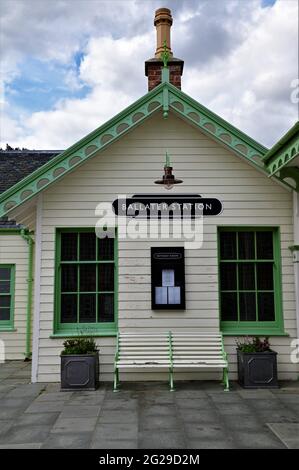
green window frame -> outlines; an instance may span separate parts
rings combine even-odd
[[[55,307],[54,318],[54,332],[53,337],[64,337],[84,335],[89,336],[115,336],[117,332],[118,278],[118,261],[117,238],[117,231],[115,231],[115,236],[112,243],[113,249],[113,257],[104,260],[101,256],[101,249],[104,245],[104,242],[96,236],[94,227],[92,228],[62,228],[56,230],[55,269],[55,294],[54,303]],[[73,248],[75,255],[74,259],[62,260],[62,245],[66,239],[63,234],[70,234],[77,240]],[[82,259],[81,254],[84,250],[83,246],[87,247],[88,252],[88,245],[83,243],[85,234],[93,234],[95,238],[95,254],[94,258]],[[63,302],[68,303],[70,298],[72,303],[77,314],[71,313],[77,320],[63,321],[62,315]],[[105,307],[101,311],[101,306],[105,305],[105,299],[107,303],[108,298],[113,299],[113,321],[106,321],[100,317]],[[84,312],[88,311],[88,306],[92,305],[92,314],[95,315],[95,321],[86,321],[86,317],[81,321]],[[101,272],[106,273],[109,279],[109,269],[113,274],[113,290],[110,286],[112,281],[107,281],[105,276],[101,277]],[[109,289],[105,286],[105,282],[110,282]],[[63,283],[68,285],[68,290],[65,290]],[[75,279],[75,281],[68,281],[68,278]],[[70,288],[72,282],[74,282],[71,291]],[[87,305],[87,311],[82,306]],[[113,269],[108,268],[108,263]]]
[[[14,330],[14,307],[15,285],[15,264],[0,264],[0,330]]]
[[[233,227],[218,227],[218,274],[219,296],[220,328],[224,335],[285,335],[283,322],[281,268],[280,233],[278,227]],[[229,255],[221,253],[226,239],[228,243],[226,250],[231,250]],[[272,248],[269,244],[270,239],[269,233],[272,233]]]

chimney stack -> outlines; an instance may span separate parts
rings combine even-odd
[[[154,24],[156,28],[157,36],[157,46],[154,58],[150,59],[145,62],[145,74],[148,78],[148,91],[150,91],[161,83],[162,70],[163,66],[163,62],[161,58],[161,54],[164,50],[164,44],[166,41],[166,48],[169,53],[169,59],[168,63],[170,82],[172,84],[181,90],[181,78],[183,71],[184,62],[180,59],[174,58],[171,49],[171,37],[170,30],[173,22],[171,12],[168,8],[159,8],[155,13]]]

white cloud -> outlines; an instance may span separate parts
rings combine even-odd
[[[67,63],[80,44],[84,43],[84,56],[77,75],[73,69],[67,72],[65,82],[70,89],[76,91],[85,84],[91,88],[90,94],[82,98],[60,100],[52,109],[27,115],[22,109],[18,118],[12,116],[9,103],[5,105],[1,124],[2,146],[7,142],[13,146],[32,148],[66,148],[101,124],[145,93],[147,84],[144,75],[144,61],[153,55],[155,47],[155,34],[152,22],[153,10],[160,5],[154,2],[143,2],[142,15],[139,2],[92,2],[95,7],[91,10],[82,7],[87,3],[79,0],[77,10],[74,14],[67,1],[51,1],[51,8],[47,8],[43,2],[34,2],[38,7],[27,21],[24,34],[9,34],[6,40],[8,55],[11,50],[12,63],[10,77],[17,72],[18,57],[28,54],[50,61],[54,58]],[[296,120],[296,106],[290,102],[290,83],[297,75],[297,2],[293,0],[280,0],[271,8],[261,9],[259,0],[214,2],[179,2],[178,13],[174,18],[173,35],[173,51],[186,60],[183,79],[183,90],[230,122],[262,142],[270,145]],[[24,12],[24,2],[18,1],[18,13],[10,13],[6,30],[11,26],[13,20],[20,22],[20,12]],[[32,38],[40,33],[40,44],[34,44]],[[24,48],[19,44],[23,36]],[[199,45],[198,40],[207,42]]]

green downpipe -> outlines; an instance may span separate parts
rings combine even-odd
[[[29,232],[22,228],[21,233],[20,233],[23,239],[27,242],[28,246],[28,262],[27,285],[27,297],[26,320],[26,343],[25,360],[29,360],[31,357],[31,322],[32,300],[32,296],[33,274],[33,247],[34,241],[31,236]]]

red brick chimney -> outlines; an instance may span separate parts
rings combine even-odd
[[[171,40],[170,29],[173,22],[171,12],[168,8],[159,8],[155,13],[154,25],[156,26],[157,36],[157,45],[154,59],[150,59],[145,62],[145,74],[148,78],[148,91],[150,91],[161,83],[161,75],[163,64],[161,57],[161,54],[164,50],[164,43],[166,40],[166,48],[170,55],[168,63],[170,82],[172,84],[181,90],[181,78],[183,71],[184,61],[180,59],[174,58],[171,49]]]

